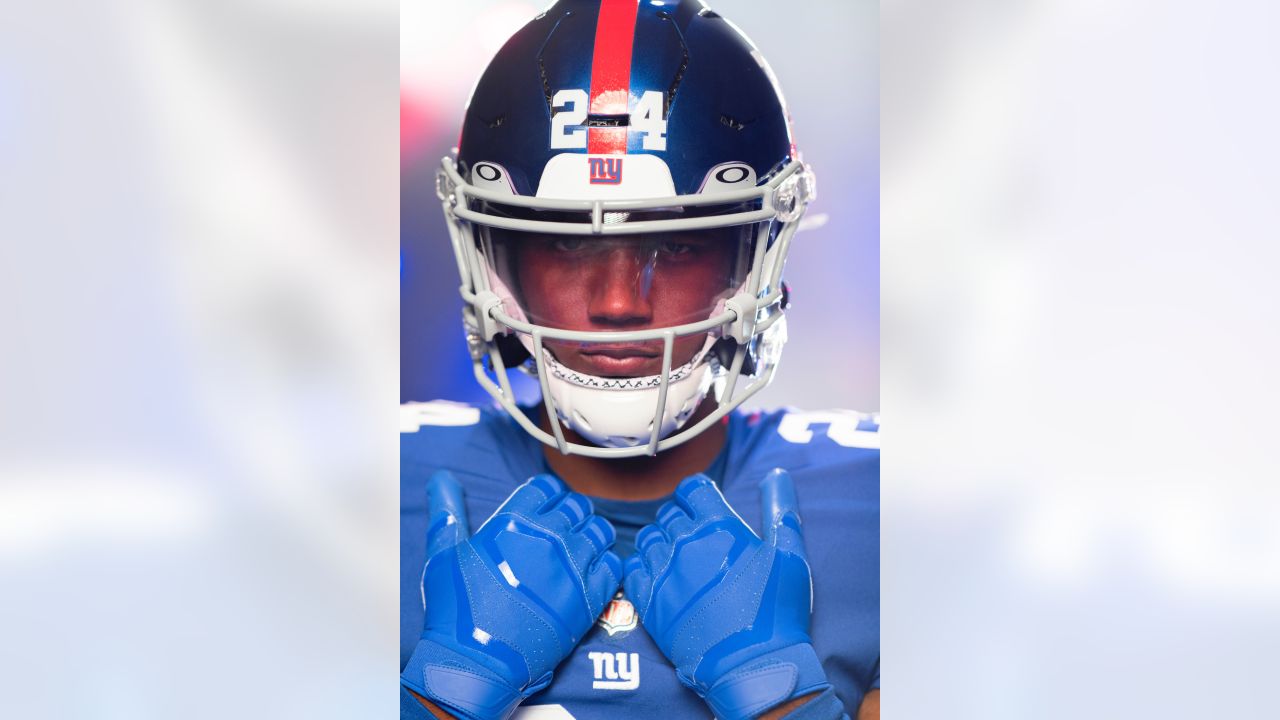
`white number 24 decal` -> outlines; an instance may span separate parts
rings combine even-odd
[[[587,147],[587,131],[584,125],[588,114],[589,100],[587,92],[581,89],[562,89],[555,93],[552,99],[552,116],[550,140],[550,147],[554,149],[578,149]],[[663,117],[663,92],[650,90],[641,95],[630,114],[629,127],[643,134],[642,147],[647,150],[666,151],[667,120]]]

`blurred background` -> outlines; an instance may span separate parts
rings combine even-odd
[[[1275,130],[1280,109],[1273,78],[1280,51],[1271,37],[1280,15],[1275,3],[1233,0],[1223,3],[975,0],[967,3],[899,0],[884,3],[881,19],[883,377],[882,586],[885,718],[1273,718],[1280,621],[1280,461],[1276,448],[1280,226],[1280,141]]]
[[[264,0],[5,3],[0,20],[0,615],[0,718],[105,718],[392,717],[396,710],[397,611],[398,73],[397,2]]]
[[[761,0],[721,0],[709,3],[750,37],[776,72],[793,117],[795,142],[818,176],[819,197],[806,216],[815,227],[796,236],[785,276],[792,291],[792,309],[787,313],[789,337],[781,366],[771,386],[749,400],[747,407],[851,408],[866,411],[879,410],[879,124],[878,6],[869,0],[794,3],[781,12],[778,3]],[[401,400],[449,399],[488,403],[492,401],[475,381],[463,339],[458,275],[433,181],[439,162],[457,144],[467,97],[485,67],[506,39],[550,3],[545,0],[472,0],[466,3],[406,2],[402,6],[401,39]],[[521,381],[516,390],[537,398],[536,383],[515,372]]]

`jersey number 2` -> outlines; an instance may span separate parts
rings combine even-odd
[[[880,448],[880,440],[878,432],[858,429],[860,417],[857,413],[842,411],[813,411],[809,412],[789,413],[784,416],[777,429],[779,435],[789,442],[797,444],[806,444],[813,440],[814,432],[810,426],[827,425],[826,436],[841,447],[875,449]]]

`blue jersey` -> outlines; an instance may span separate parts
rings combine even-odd
[[[795,482],[813,581],[812,643],[839,698],[852,716],[866,693],[879,685],[879,427],[873,418],[846,411],[736,413],[728,415],[726,445],[707,472],[740,516],[760,535],[759,481],[773,468],[786,468]],[[420,582],[425,561],[426,481],[436,469],[450,469],[462,485],[471,528],[478,528],[519,484],[536,474],[551,473],[541,445],[503,411],[440,401],[404,405],[401,417],[401,669],[405,666],[423,630],[423,603]],[[679,683],[674,669],[641,626],[631,604],[620,591],[576,649],[557,669],[552,685],[524,702],[513,717],[525,720],[598,720],[624,718],[709,718],[713,715],[702,699]],[[597,513],[615,525],[619,538],[615,549],[623,559],[633,551],[635,532],[652,521],[664,499],[633,502],[592,498]]]

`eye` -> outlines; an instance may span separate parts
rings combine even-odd
[[[670,256],[680,256],[687,255],[693,251],[693,245],[688,243],[682,243],[675,240],[663,240],[658,247],[663,254]]]
[[[554,239],[551,246],[556,250],[562,252],[575,252],[580,250],[585,246],[585,241],[581,238],[573,236],[559,236]]]

